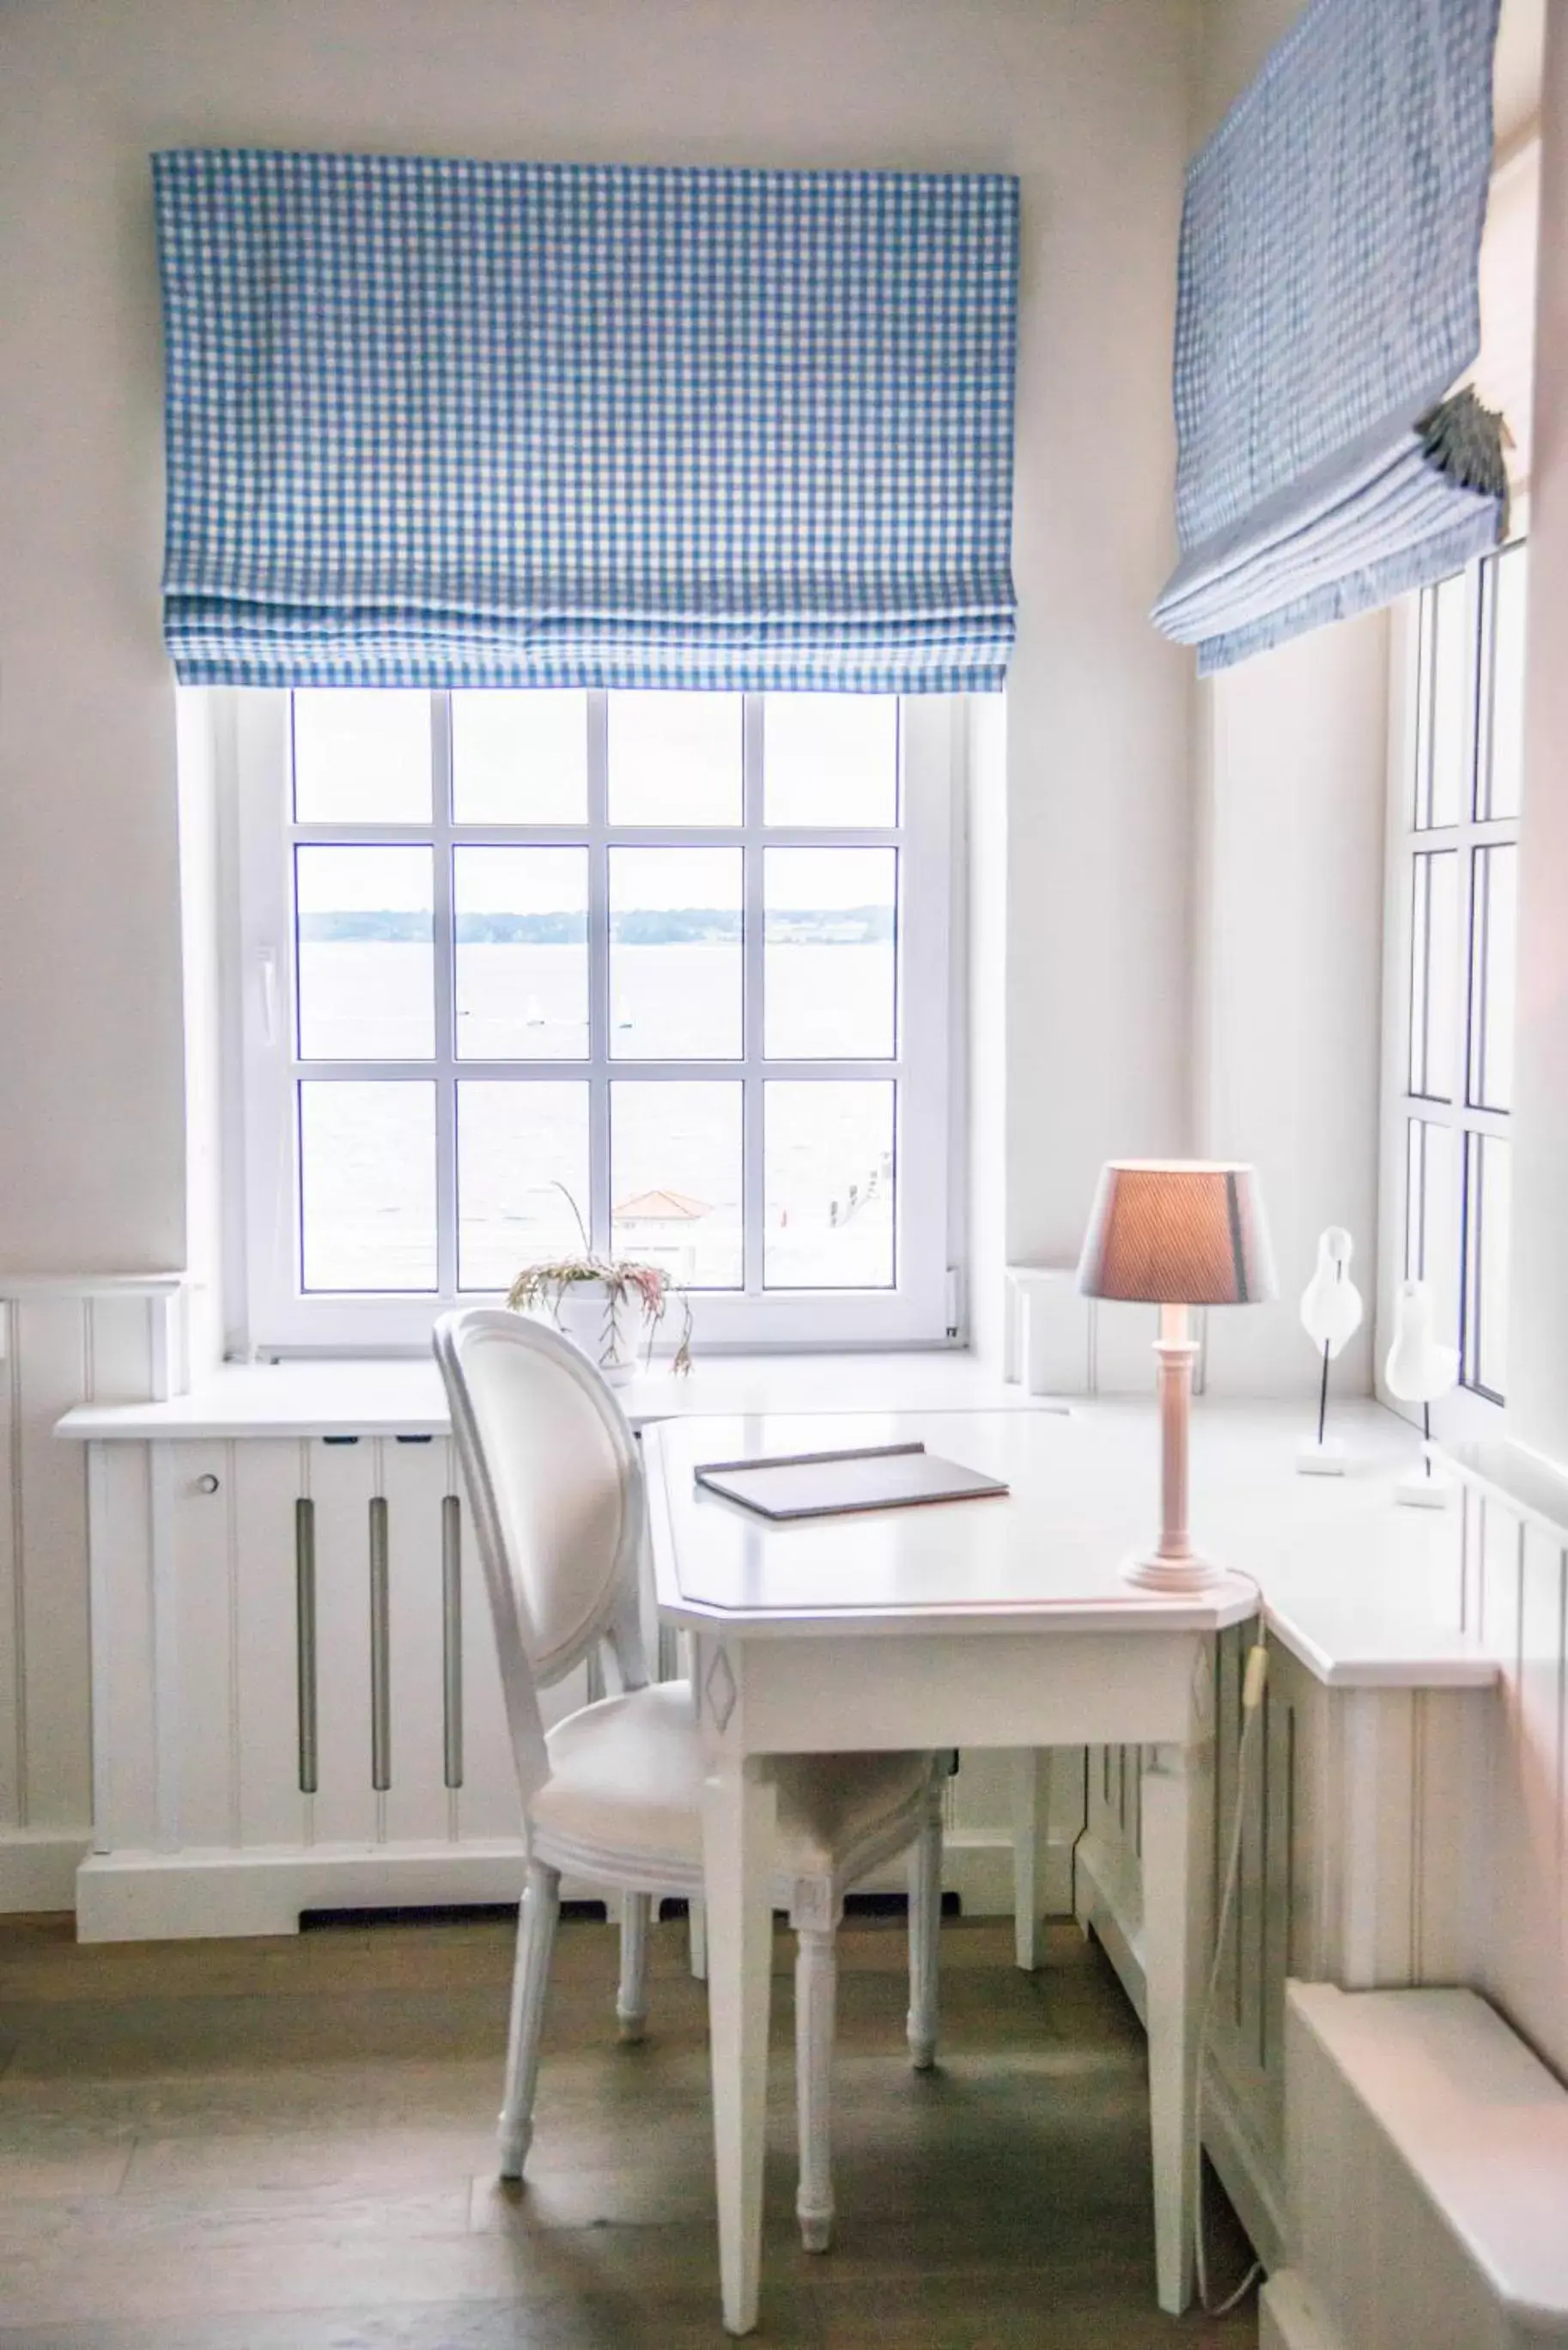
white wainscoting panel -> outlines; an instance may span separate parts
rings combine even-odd
[[[67,1908],[73,1904],[75,1870],[89,1842],[91,1813],[91,1686],[87,1482],[82,1447],[58,1442],[51,1431],[64,1410],[86,1401],[134,1403],[164,1397],[182,1376],[182,1300],[178,1282],[9,1280],[0,1275],[0,1912]]]
[[[1153,1395],[1155,1379],[1153,1343],[1158,1332],[1158,1307],[1085,1298],[1077,1293],[1075,1267],[1009,1266],[1005,1292],[1003,1340],[1005,1377],[1034,1396]],[[1201,1347],[1206,1333],[1206,1314],[1195,1315],[1195,1329]],[[1203,1357],[1200,1350],[1195,1384],[1202,1392]]]
[[[1478,1984],[1561,2077],[1568,2077],[1568,1482],[1530,1471],[1513,1479],[1500,1447],[1455,1448],[1464,1485],[1464,1603],[1468,1619],[1502,1665],[1502,1690],[1489,1751],[1490,1835],[1486,1925]]]
[[[1287,1980],[1331,1981],[1347,1989],[1465,1981],[1476,1963],[1487,1740],[1496,1694],[1489,1689],[1328,1687],[1275,1640],[1243,1803],[1239,1881],[1221,1960],[1205,2078],[1205,2142],[1258,2252],[1271,2268],[1281,2260],[1290,2232],[1284,2174],[1284,2008]],[[1080,1920],[1101,1939],[1140,2015],[1143,2012],[1141,1853],[1143,1750],[1105,1747],[1089,1751],[1087,1825],[1077,1856],[1075,1906]],[[1241,1676],[1256,1627],[1242,1625],[1220,1636],[1217,1671],[1217,1731],[1212,1835],[1215,1915],[1234,1821],[1242,1722]]]

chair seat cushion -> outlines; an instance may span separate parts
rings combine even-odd
[[[551,1777],[529,1802],[530,1816],[545,1841],[557,1843],[583,1857],[599,1852],[611,1874],[617,1858],[634,1856],[653,1875],[667,1863],[680,1878],[701,1866],[701,1794],[706,1769],[689,1682],[677,1680],[605,1699],[566,1718],[546,1735]],[[929,1753],[888,1752],[771,1758],[767,1767],[777,1790],[778,1837],[774,1865],[781,1875],[835,1874],[850,1855],[915,1803],[929,1779],[932,1759]]]

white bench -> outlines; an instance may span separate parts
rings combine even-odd
[[[1262,2296],[1260,2350],[1515,2350],[1568,2344],[1568,2093],[1478,1995],[1458,1989],[1344,1992],[1328,1984],[1289,1987],[1286,2033],[1286,2163],[1293,2222],[1292,2265],[1272,2276]]]

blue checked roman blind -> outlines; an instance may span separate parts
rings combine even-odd
[[[1314,0],[1189,170],[1180,244],[1175,367],[1179,562],[1154,612],[1168,635],[1199,645],[1199,670],[1212,671],[1322,623],[1362,610],[1449,573],[1504,535],[1507,494],[1500,423],[1467,390],[1444,398],[1480,350],[1479,255],[1491,159],[1491,68],[1499,0]]]
[[[230,151],[175,151],[153,159],[167,349],[168,507],[164,630],[181,680],[258,684],[678,687],[929,691],[1000,688],[1014,627],[1009,559],[1017,225],[1017,182],[1002,176],[583,167]]]

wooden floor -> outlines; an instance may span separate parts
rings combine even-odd
[[[702,1993],[684,1970],[684,1926],[671,1920],[654,1932],[653,2037],[636,2049],[615,2043],[613,1935],[600,1921],[568,1920],[561,1930],[529,2182],[520,2194],[498,2188],[492,2158],[511,1939],[504,1923],[330,1928],[289,1939],[76,1948],[67,1919],[0,1919],[0,2350],[492,2350],[720,2345]],[[825,2259],[803,2254],[794,2228],[788,1946],[777,1944],[762,2343],[837,2350],[1149,2350],[1254,2342],[1251,2305],[1226,2321],[1164,2319],[1154,2307],[1142,2038],[1103,1959],[1066,1926],[1054,1932],[1048,1967],[1031,1979],[1012,1969],[1008,1929],[953,1920],[943,1930],[943,2053],[938,2072],[919,2077],[901,2060],[906,1983],[901,1928],[878,1921],[845,1929],[837,2089],[838,2242]],[[1223,2213],[1213,2230],[1218,2276],[1237,2277],[1244,2250]]]

